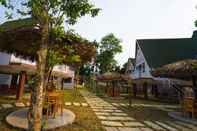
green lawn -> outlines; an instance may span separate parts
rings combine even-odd
[[[69,109],[75,113],[76,117],[76,118],[73,124],[68,126],[59,128],[54,130],[55,131],[103,131],[102,127],[99,120],[97,118],[93,111],[92,111],[90,107],[82,107],[70,106],[64,107],[68,109]],[[20,131],[20,129],[17,129],[10,126],[5,122],[5,117],[10,113],[14,111],[20,109],[15,107],[14,108],[8,109],[0,109],[0,131]],[[64,90],[64,98],[65,102],[78,102],[83,103],[81,102],[86,102],[79,92],[79,89],[75,90]],[[9,103],[13,104],[15,101],[15,96],[9,96],[3,95],[5,96],[0,96],[0,104],[5,103]],[[25,102],[29,101],[28,100],[27,97],[24,97],[22,101]],[[28,94],[25,94],[25,96],[28,96]]]

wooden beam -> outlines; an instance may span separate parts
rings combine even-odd
[[[20,73],[19,84],[17,89],[16,100],[21,100],[21,99],[23,95],[25,82],[26,80],[26,72],[23,71]]]

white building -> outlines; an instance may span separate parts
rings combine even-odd
[[[194,34],[192,38],[188,38],[170,39],[140,39],[136,40],[136,45],[135,62],[135,66],[134,70],[131,74],[134,79],[147,78],[151,78],[161,83],[160,87],[164,87],[160,89],[163,90],[168,91],[170,87],[171,88],[173,84],[181,84],[183,81],[166,78],[156,78],[152,76],[151,71],[152,71],[157,68],[162,66],[168,64],[178,61],[188,59],[196,59],[197,57],[197,41],[195,38],[195,31]]]
[[[6,53],[0,52],[0,65],[21,64],[23,64],[31,66],[35,66],[35,62],[34,62],[27,60],[22,59],[18,57],[16,57],[12,54],[8,54]],[[64,78],[64,87],[67,88],[67,87],[69,88],[73,87],[74,83],[74,71],[71,67],[63,65],[59,65],[54,67],[53,71],[63,73],[61,74],[65,74],[66,78]],[[0,85],[6,85],[10,86],[11,82],[12,76],[11,74],[0,74]],[[61,79],[63,78],[59,78],[57,79]]]

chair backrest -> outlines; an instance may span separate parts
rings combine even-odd
[[[194,106],[194,98],[184,98],[184,108],[188,109],[192,109]]]

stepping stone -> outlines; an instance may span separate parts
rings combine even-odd
[[[164,123],[157,121],[156,122],[156,123],[171,131],[179,131],[177,129],[170,126]]]
[[[154,128],[153,129],[161,131],[165,131],[166,130],[157,124],[150,121],[144,121],[144,123],[150,127]]]
[[[30,106],[30,103],[28,102],[27,101],[26,106]]]
[[[67,106],[71,106],[73,104],[70,102],[65,102],[66,107]]]
[[[89,105],[86,103],[82,103],[80,104],[84,107],[87,107]]]
[[[120,105],[122,106],[126,106],[126,104],[121,103]]]
[[[128,121],[132,120],[130,121],[135,120],[129,117],[123,117],[113,116],[109,116],[111,117],[107,117],[107,120],[118,121],[127,121],[130,120]]]
[[[183,131],[191,130],[190,129],[186,127],[173,122],[166,121],[168,125],[169,125]]]
[[[98,119],[104,120],[107,120],[107,117],[105,116],[98,116],[97,115]]]
[[[141,126],[145,126],[145,125],[139,122],[124,122],[122,123],[126,126],[132,126],[136,127]]]
[[[109,113],[103,112],[95,112],[96,115],[111,115]]]
[[[74,102],[73,105],[76,106],[80,106],[80,103]]]
[[[114,112],[118,113],[122,113],[124,112],[120,110],[116,110]]]
[[[11,104],[1,104],[2,107],[6,109],[8,108],[12,108],[14,106]]]
[[[18,102],[14,104],[16,105],[14,106],[19,107],[25,107],[25,104],[20,102]]]
[[[113,127],[105,127],[103,128],[107,131],[119,131],[117,128]]]
[[[113,116],[127,116],[127,114],[125,113],[112,113]]]
[[[108,126],[120,126],[118,127],[123,126],[121,123],[121,122],[107,121],[101,121],[101,124]]]
[[[197,130],[197,126],[191,125],[193,124],[186,123],[179,121],[175,121],[175,124],[178,124],[185,127],[190,128],[190,130],[193,129],[193,130]]]
[[[118,106],[120,105],[116,103],[112,103],[112,105],[117,106]]]
[[[118,131],[154,131],[152,129],[148,128],[132,128],[122,127],[117,128],[120,130]]]

